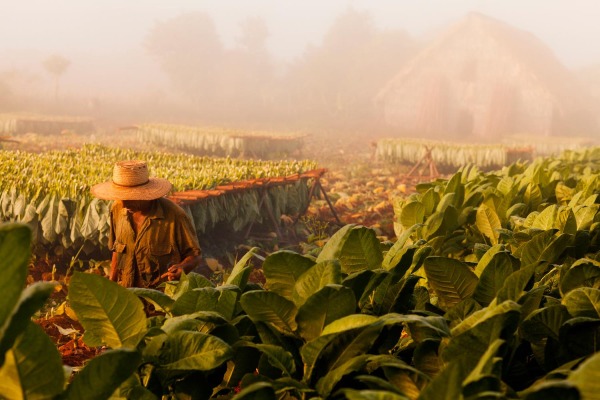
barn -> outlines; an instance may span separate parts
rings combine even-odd
[[[559,61],[548,47],[532,34],[478,13],[471,13],[442,33],[405,65],[403,69],[380,90],[374,101],[383,123],[401,136],[492,141],[507,136],[523,135],[532,136],[586,136],[594,134],[597,128],[591,108],[591,98],[572,72]]]

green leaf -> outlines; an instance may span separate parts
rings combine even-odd
[[[478,207],[476,215],[476,225],[479,231],[490,240],[493,245],[498,243],[499,234],[498,230],[502,228],[500,220],[494,209],[489,207],[483,203]]]
[[[278,400],[273,387],[270,383],[264,382],[258,382],[250,385],[241,390],[235,397],[236,400]]]
[[[254,255],[258,249],[257,247],[253,247],[235,264],[228,278],[225,283],[227,284],[236,285],[243,291],[245,287],[252,269],[253,267],[248,264],[250,260]]]
[[[364,368],[371,356],[367,354],[361,354],[363,355],[358,355],[348,360],[338,367],[330,370],[317,382],[316,389],[323,398],[328,398],[335,386],[344,376],[354,372],[359,371]]]
[[[81,324],[85,328],[84,340],[87,345],[93,347],[105,345],[112,348],[127,347],[135,347],[146,332],[146,318],[142,302],[131,292],[106,278],[93,274],[75,272],[70,281],[68,299]]]
[[[563,380],[558,381],[550,381],[541,383],[534,386],[524,392],[523,400],[581,400],[580,393],[573,383]]]
[[[524,267],[519,270],[512,273],[506,278],[501,288],[497,293],[497,303],[499,304],[507,300],[517,301],[521,296],[523,292],[532,280],[535,272],[541,263],[536,263]]]
[[[30,251],[31,231],[28,226],[20,224],[5,224],[0,226],[0,269],[2,272],[0,275],[0,304],[0,328],[5,325],[18,301],[26,281],[27,267],[31,253]]]
[[[314,261],[297,253],[285,250],[270,254],[265,260],[262,267],[266,280],[266,288],[273,292],[277,293],[289,300],[292,300],[294,286],[298,278],[315,264]]]
[[[422,203],[418,201],[414,201],[407,204],[403,207],[399,218],[400,222],[404,228],[408,229],[415,225],[423,223],[425,216],[425,208]]]
[[[560,281],[559,288],[563,297],[569,292],[577,288],[587,286],[587,287],[598,288],[600,287],[600,262],[587,258],[583,258],[574,262],[569,269],[565,272]]]
[[[472,297],[482,305],[486,306],[495,298],[497,293],[500,289],[509,275],[513,274],[513,267],[511,257],[508,252],[497,252],[489,260],[480,275],[478,284]]]
[[[439,297],[439,303],[442,308],[447,310],[451,308],[462,300],[468,298],[473,294],[478,283],[478,279],[474,272],[466,265],[458,260],[444,257],[427,257],[424,264],[425,272],[430,286]]]
[[[180,331],[168,335],[161,350],[159,358],[161,362],[160,368],[172,370],[185,370],[183,371],[195,370],[208,371],[214,369],[233,357],[233,351],[229,345],[220,339],[214,336],[198,332]]]
[[[266,356],[270,364],[274,367],[282,371],[285,375],[290,376],[296,371],[296,368],[294,358],[291,353],[276,345],[260,344],[256,344],[249,342],[245,342],[244,346],[252,347],[257,349]]]
[[[363,327],[371,324],[377,321],[379,319],[375,316],[364,314],[352,314],[335,320],[326,325],[322,332],[322,335],[326,335],[353,329]]]
[[[177,316],[194,313],[198,311],[217,311],[220,293],[216,288],[210,287],[204,287],[202,288],[198,288],[184,292],[173,304],[171,312],[175,316]]]
[[[473,313],[458,325],[452,329],[452,337],[450,341],[443,351],[442,356],[444,360],[451,361],[459,357],[463,357],[466,364],[474,367],[481,357],[496,339],[508,339],[516,329],[518,325],[520,313],[520,306],[516,303],[509,300],[498,305],[491,305],[479,311]],[[470,350],[465,355],[465,349]]]
[[[161,310],[165,312],[170,312],[173,305],[174,301],[171,297],[160,291],[153,289],[132,287],[127,289],[139,297],[142,297],[153,304],[157,310]]]
[[[566,307],[571,316],[577,317],[600,318],[600,290],[586,287],[570,290],[562,300],[562,302]]]
[[[375,231],[363,226],[347,225],[335,233],[325,245],[318,257],[316,262],[339,259],[343,272],[348,274],[365,269],[377,269],[381,267],[383,259],[379,241],[376,236]]]
[[[476,366],[463,381],[463,387],[494,375],[499,380],[501,371],[496,371],[497,360],[502,356],[497,353],[501,353],[500,348],[505,342],[502,340],[497,339],[492,342],[488,348],[483,354],[479,360]]]
[[[456,360],[447,364],[445,368],[423,389],[419,396],[419,400],[456,400],[462,398],[462,383],[468,373],[465,363],[460,360]]]
[[[559,331],[564,322],[570,318],[569,312],[565,306],[559,304],[546,307],[533,311],[528,317],[524,319],[520,326],[520,330],[522,337],[531,342],[534,343],[538,342],[549,337],[557,341],[559,340]]]
[[[320,335],[324,327],[333,322],[354,313],[356,309],[356,300],[352,290],[340,285],[327,285],[319,290],[309,297],[305,303],[299,309],[296,318],[299,333],[306,341],[310,341]]]
[[[592,400],[600,399],[600,392],[599,388],[600,380],[600,353],[596,353],[581,364],[579,366],[576,370],[571,373],[567,379],[570,383],[574,384],[581,394],[583,399]]]
[[[282,331],[293,332],[297,330],[297,325],[295,318],[298,311],[294,303],[278,294],[274,292],[257,290],[246,292],[241,296],[240,303],[245,312],[249,315],[252,320],[266,322],[271,324]]]
[[[516,253],[520,256],[522,265],[528,265],[540,261],[545,261],[549,263],[555,263],[566,249],[568,244],[571,239],[571,235],[565,234],[561,234],[555,238],[554,234],[558,231],[553,229],[539,234],[519,248]]]
[[[51,199],[45,214],[44,215],[41,220],[42,236],[43,234],[44,239],[51,243],[55,241],[57,237],[57,234],[55,228],[55,222],[57,218],[58,212],[58,201],[55,194]]]
[[[167,318],[161,328],[165,333],[171,333],[182,330],[192,330],[206,332],[205,326],[217,326],[226,325],[228,322],[222,315],[216,312],[208,311],[201,311],[189,314]]]
[[[62,392],[65,379],[61,357],[55,345],[40,327],[30,321],[26,329],[17,339],[12,349],[7,352],[5,362],[0,371],[0,392],[5,399],[50,399]]]
[[[4,361],[4,355],[13,345],[16,339],[26,328],[31,318],[37,311],[41,309],[54,290],[55,284],[47,282],[37,282],[27,287],[21,294],[21,297],[10,318],[0,330],[0,366]]]
[[[342,280],[342,276],[340,263],[336,260],[326,260],[316,264],[301,275],[297,280],[294,287],[292,298],[296,306],[300,306],[312,295],[327,285],[334,284],[340,284]]]
[[[73,380],[69,385],[64,395],[64,399],[71,399],[76,400],[80,399],[101,400],[108,398],[113,392],[135,372],[141,360],[141,354],[136,350],[122,349],[108,351],[90,360],[81,371],[74,376]]]

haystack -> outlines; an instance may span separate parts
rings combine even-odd
[[[478,13],[472,13],[442,34],[405,66],[377,95],[376,100],[383,121],[403,136],[442,138],[478,139],[484,141],[498,140],[507,135],[563,136],[570,135],[580,136],[594,134],[596,128],[593,115],[589,110],[590,98],[572,72],[562,65],[551,51],[534,35]]]

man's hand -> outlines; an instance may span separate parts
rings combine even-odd
[[[178,264],[176,264],[169,267],[166,274],[167,274],[167,279],[170,281],[175,280],[179,280],[183,271],[183,267]]]

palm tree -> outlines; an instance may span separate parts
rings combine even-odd
[[[54,93],[55,101],[58,102],[58,98],[59,82],[60,78],[66,71],[70,65],[70,61],[58,54],[54,54],[43,61],[43,65],[47,72],[54,76],[55,82],[55,86]]]

